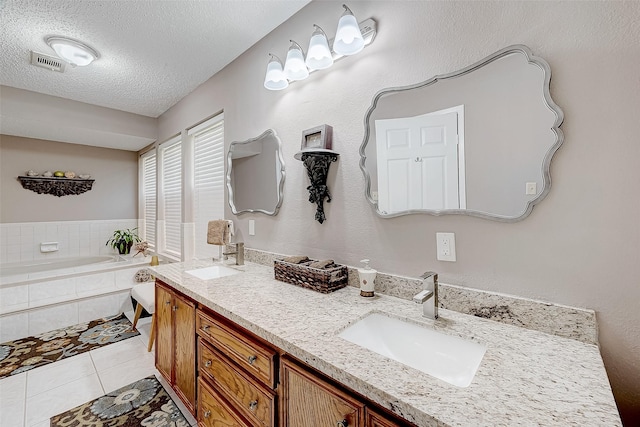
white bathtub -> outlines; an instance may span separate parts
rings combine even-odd
[[[57,270],[65,270],[69,269],[74,270],[78,267],[84,267],[95,264],[103,264],[124,261],[124,258],[116,255],[106,255],[102,256],[74,257],[46,259],[22,262],[10,263],[5,263],[0,265],[0,278],[17,275],[29,277],[29,273],[34,273],[51,272],[51,276],[57,275],[62,272]]]
[[[136,284],[134,277],[137,271],[149,265],[150,257],[145,258],[139,257],[135,258],[113,255],[48,259],[36,261],[0,264],[0,343],[13,340],[131,310],[131,305],[129,297],[131,287]]]

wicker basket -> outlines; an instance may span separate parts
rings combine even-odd
[[[320,269],[309,267],[309,264],[316,262],[312,260],[299,264],[294,264],[275,259],[274,264],[275,279],[281,281],[317,291],[323,293],[329,293],[347,286],[348,282],[348,270],[346,266],[335,264],[335,267],[324,269]]]

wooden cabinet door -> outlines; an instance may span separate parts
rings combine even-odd
[[[340,390],[294,362],[287,359],[282,359],[282,383],[283,397],[281,417],[283,427],[325,427],[332,426],[364,427],[364,407],[363,403]]]
[[[174,383],[176,387],[176,391],[192,413],[195,411],[196,389],[196,357],[195,353],[196,349],[195,332],[195,303],[185,299],[178,295],[174,295],[173,301],[174,351]]]
[[[161,374],[166,378],[168,382],[173,383],[172,373],[173,359],[173,342],[172,301],[173,293],[163,287],[156,284],[155,295],[155,320],[156,324],[155,361],[156,367]]]

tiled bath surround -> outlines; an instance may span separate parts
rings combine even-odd
[[[439,307],[512,325],[572,339],[591,344],[598,344],[596,316],[593,310],[572,307],[540,301],[442,283],[439,282]],[[376,279],[376,292],[408,300],[422,290],[421,280],[378,272]],[[251,249],[245,249],[245,260],[272,267],[274,259],[280,259],[286,255]],[[349,286],[359,287],[357,268],[349,267]]]
[[[92,270],[81,273],[70,269],[56,271],[45,278],[27,280],[14,277],[0,278],[0,343],[87,321],[131,309],[129,297],[130,289],[135,283],[134,276],[141,266],[150,262],[139,256],[133,260],[97,265]],[[78,256],[113,254],[113,249],[104,245],[115,229],[136,227],[137,220],[114,220],[110,221],[83,221],[7,224],[0,225],[2,263],[17,262]],[[40,253],[40,242],[58,241],[60,250],[52,253]]]
[[[66,221],[50,222],[8,223],[0,224],[0,264],[5,263],[37,260],[51,258],[112,254],[114,250],[105,244],[116,229],[130,229],[138,226],[138,219],[123,219],[117,220]],[[58,242],[59,251],[46,253],[40,253],[40,244],[46,242]]]

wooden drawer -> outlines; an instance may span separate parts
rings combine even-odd
[[[209,346],[200,338],[198,342],[198,358],[200,375],[206,377],[212,384],[214,388],[222,393],[234,406],[240,412],[248,419],[263,427],[275,427],[275,393],[262,385],[238,368],[230,363],[217,351]]]
[[[200,336],[248,372],[252,374],[270,388],[273,389],[276,384],[275,366],[276,356],[275,351],[251,339],[240,332],[198,310],[196,325],[198,335]]]
[[[385,416],[380,413],[369,407],[365,407],[365,425],[368,427],[410,427],[413,425],[408,423],[400,420]]]
[[[304,367],[285,357],[282,361],[281,427],[330,427],[337,426],[364,427],[364,403],[357,398],[332,385]]]
[[[248,423],[235,413],[231,406],[200,378],[198,381],[198,404],[197,417],[198,425],[202,427],[257,427]]]

